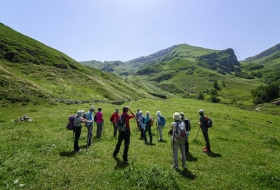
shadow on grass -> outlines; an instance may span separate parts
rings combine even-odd
[[[197,177],[196,175],[192,174],[192,172],[187,169],[185,169],[181,171],[179,169],[178,172],[179,173],[184,177],[188,179],[193,180]]]
[[[168,142],[166,140],[162,140],[157,142],[162,143]]]
[[[70,152],[62,151],[64,152],[60,152],[60,156],[65,157],[69,157],[73,156],[78,152],[72,151],[68,151]]]
[[[215,153],[212,151],[207,154],[208,156],[213,158],[222,157],[222,155],[218,153]]]
[[[190,153],[189,152],[186,156],[186,160],[191,162],[196,161],[198,161],[198,158],[195,157]]]
[[[122,162],[118,157],[114,157],[114,158],[116,162],[116,166],[114,167],[115,171],[117,169],[122,169],[128,167],[130,164],[126,162]]]

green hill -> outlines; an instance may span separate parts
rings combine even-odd
[[[270,83],[275,81],[280,80],[280,44],[278,44],[254,56],[247,58],[243,61],[241,62],[242,64],[242,68],[249,73],[250,73],[258,77],[262,77],[263,79],[266,83]]]
[[[152,98],[153,96],[148,93],[141,86],[129,82],[113,74],[82,65],[68,56],[29,37],[19,33],[0,23],[0,85],[0,101],[14,102],[37,103],[48,101],[53,102],[79,103],[83,101],[122,101],[133,98],[147,97]]]

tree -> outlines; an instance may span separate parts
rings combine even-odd
[[[204,94],[201,92],[200,91],[197,97],[198,100],[204,100]]]
[[[219,85],[218,87],[218,82],[215,78],[213,86],[214,88],[215,89],[220,90]]]

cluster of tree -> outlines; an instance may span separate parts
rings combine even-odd
[[[279,94],[279,89],[280,91],[279,84],[280,86],[280,81],[276,82],[275,82],[266,86],[260,85],[262,86],[257,87],[256,89],[251,91],[251,93],[253,97],[253,102],[254,104],[258,104],[262,103],[269,102],[277,98],[278,98]]]
[[[249,74],[245,72],[235,72],[235,76],[242,78],[249,79],[254,79],[255,77],[254,76]]]
[[[210,95],[210,101],[214,103],[216,103],[220,102],[220,99],[218,97],[218,90],[220,90],[220,88],[218,84],[218,81],[216,80],[214,80],[213,86],[214,87],[209,90],[208,88],[203,92]],[[202,100],[204,100],[204,94],[202,92],[198,92],[200,93],[198,94],[197,99]],[[223,80],[222,85],[225,87],[226,86]]]

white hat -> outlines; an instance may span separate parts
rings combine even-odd
[[[177,112],[175,112],[173,116],[173,119],[176,120],[180,120],[181,118],[180,114]]]
[[[90,106],[90,109],[95,109],[94,106]]]
[[[85,110],[78,110],[77,112],[77,116],[80,117],[83,115],[84,111]]]
[[[198,111],[199,114],[203,114],[204,112],[205,111],[201,109],[199,110]]]
[[[162,112],[158,111],[157,110],[156,115],[160,116],[162,114],[160,113]]]

